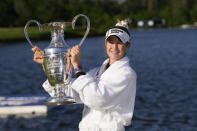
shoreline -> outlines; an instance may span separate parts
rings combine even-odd
[[[16,27],[12,28],[0,28],[0,44],[5,43],[18,42],[22,41],[26,41],[26,40],[24,32],[24,27]],[[51,35],[50,31],[42,30],[44,31],[40,32],[39,31],[38,27],[29,27],[28,29],[28,33],[30,40],[49,40],[51,38],[50,33]],[[82,37],[86,30],[85,28],[76,28],[75,30],[69,29],[65,30],[64,35],[67,38],[77,38]],[[88,35],[89,37],[100,36],[105,34],[105,30],[97,30],[93,28],[92,27]]]
[[[24,27],[16,27],[12,28],[0,27],[0,44],[9,44],[15,42],[27,41],[25,37],[24,31]],[[28,32],[30,40],[48,40],[51,38],[50,33],[49,31],[44,30],[41,32],[39,32],[38,27],[29,27],[29,31]],[[65,38],[76,38],[83,37],[83,33],[84,34],[86,29],[84,28],[76,28],[75,30],[69,29],[65,30],[65,33],[64,31]],[[101,36],[105,35],[105,33],[107,29],[101,29],[91,28],[89,33],[88,36],[88,37],[92,37]],[[170,27],[168,28],[133,28],[130,31],[149,30],[166,29],[197,29],[196,27],[183,28],[179,27]]]

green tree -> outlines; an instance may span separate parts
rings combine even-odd
[[[14,6],[13,0],[7,0],[5,1],[0,1],[0,12],[1,16],[0,21],[0,25],[1,27],[10,26],[14,26],[15,24],[14,25],[16,18],[17,20],[17,15],[15,11]]]

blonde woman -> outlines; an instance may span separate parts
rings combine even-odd
[[[103,63],[100,67],[95,68],[86,73],[83,71],[82,66],[80,62],[81,51],[79,45],[75,46],[70,50],[68,50],[68,59],[73,66],[75,71],[76,79],[72,81],[69,88],[66,89],[65,93],[69,96],[73,97],[77,103],[84,103],[84,108],[83,115],[82,119],[79,125],[79,131],[124,131],[126,126],[130,125],[132,117],[133,117],[136,92],[136,74],[134,70],[130,67],[129,62],[129,58],[125,55],[130,46],[130,35],[127,24],[123,23],[122,25],[120,22],[113,27],[109,29],[106,33],[105,40],[106,52],[108,57]],[[35,53],[34,57],[34,61],[43,64],[43,53],[38,47],[34,47],[33,50]],[[44,89],[53,97],[53,88],[47,80],[43,85]]]

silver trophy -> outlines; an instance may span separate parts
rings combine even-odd
[[[86,15],[80,14],[73,18],[72,22],[54,22],[43,24],[41,25],[38,21],[34,20],[31,20],[26,23],[24,30],[25,35],[27,40],[32,47],[34,47],[34,46],[30,40],[27,31],[27,29],[32,22],[37,24],[39,28],[40,32],[41,31],[45,28],[50,29],[51,33],[51,37],[52,39],[49,46],[45,49],[44,50],[44,70],[50,84],[50,85],[55,87],[54,90],[55,95],[46,102],[46,104],[50,105],[54,105],[69,104],[74,102],[68,97],[66,97],[64,92],[66,87],[68,87],[70,82],[71,82],[72,70],[72,66],[67,62],[67,58],[66,56],[67,50],[71,47],[65,42],[64,37],[64,31],[67,26],[72,26],[73,30],[75,28],[75,24],[77,19],[82,16],[86,18],[87,24],[87,28],[85,34],[79,44],[81,46],[86,38],[89,32],[90,28],[90,21],[89,19]]]

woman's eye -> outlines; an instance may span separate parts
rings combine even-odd
[[[114,41],[109,41],[109,43],[114,44]]]

